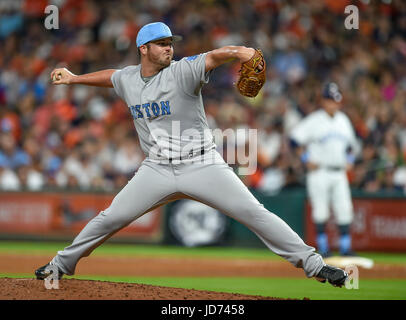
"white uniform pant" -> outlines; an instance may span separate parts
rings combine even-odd
[[[353,208],[349,183],[345,170],[331,170],[323,168],[319,168],[308,173],[307,178],[307,188],[312,208],[312,221],[317,224],[322,224],[326,223],[330,215],[330,207],[333,211],[335,220],[338,225],[347,225],[351,223],[353,219]]]

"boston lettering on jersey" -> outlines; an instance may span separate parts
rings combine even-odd
[[[147,103],[139,105],[131,106],[130,105],[130,110],[132,115],[134,119],[143,118],[149,118],[147,119],[154,118],[164,115],[169,115],[171,114],[170,109],[170,102],[168,101],[160,101],[160,103],[154,102]]]

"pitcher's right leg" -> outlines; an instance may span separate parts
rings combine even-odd
[[[73,275],[77,264],[80,258],[88,256],[91,252],[114,234],[142,215],[150,210],[168,196],[175,192],[175,185],[171,170],[169,166],[165,167],[149,163],[147,166],[145,160],[143,164],[128,184],[116,195],[109,207],[105,210],[101,212],[89,222],[74,240],[72,244],[61,251],[52,259],[51,263],[56,264],[63,274]]]

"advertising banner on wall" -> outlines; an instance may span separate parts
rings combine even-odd
[[[364,250],[377,251],[383,250],[390,251],[406,251],[406,199],[382,199],[376,198],[358,199],[353,199],[354,211],[354,220],[351,227],[351,231],[353,247],[355,251],[360,251]],[[306,235],[305,239],[309,245],[316,246],[316,234],[314,225],[311,220],[311,207],[308,202],[306,205]],[[338,245],[339,234],[332,214],[327,226],[327,230],[330,246],[337,251]]]
[[[8,192],[6,193],[0,193],[0,233],[5,236],[22,235],[27,237],[32,236],[47,238],[70,239],[78,234],[87,222],[109,206],[112,201],[114,196],[109,194],[85,193],[40,193]],[[158,208],[139,218],[113,236],[115,239],[128,240],[139,240],[149,242],[157,242],[161,240],[163,230],[161,214],[162,209]]]

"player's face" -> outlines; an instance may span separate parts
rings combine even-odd
[[[331,99],[323,99],[322,105],[326,112],[332,116],[337,112],[341,105],[341,103],[339,102],[337,102]]]
[[[147,48],[147,56],[150,61],[160,66],[165,67],[169,66],[173,57],[173,45],[172,40],[171,38],[167,38],[165,39],[158,40],[156,41],[150,42],[148,47]]]

